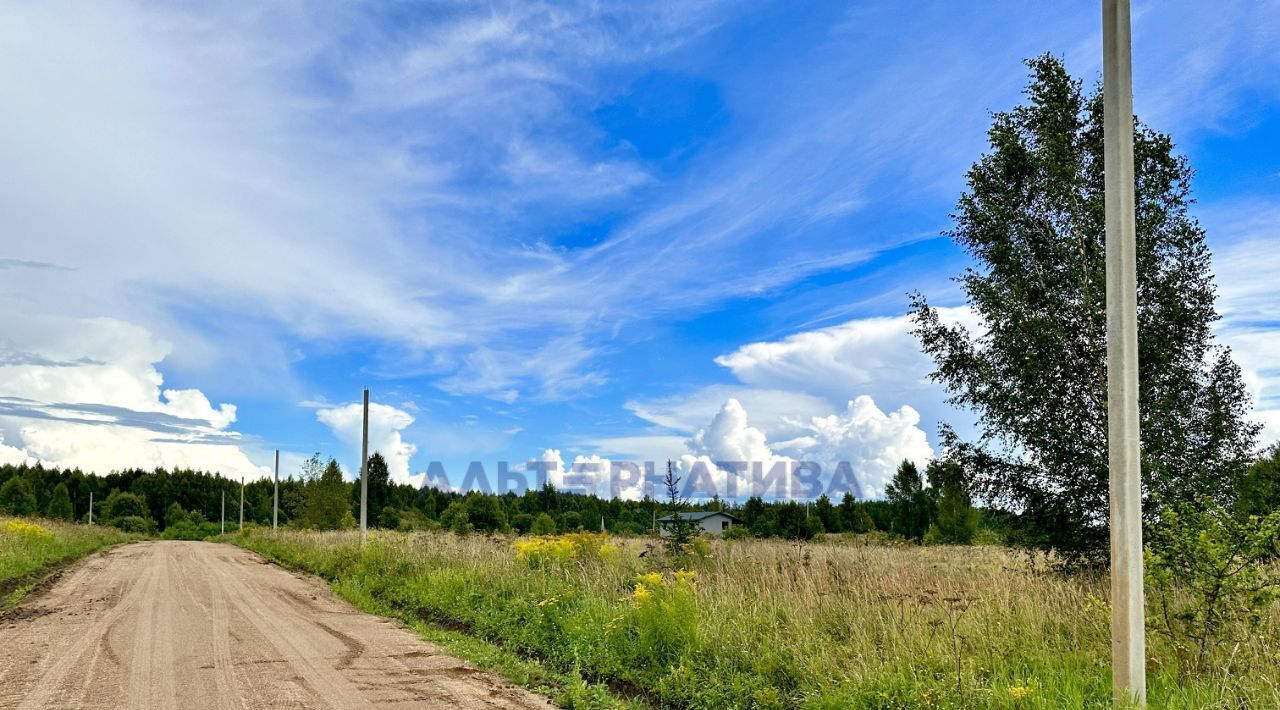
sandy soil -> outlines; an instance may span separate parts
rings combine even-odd
[[[362,613],[334,596],[320,580],[287,572],[240,548],[212,543],[167,541],[130,544],[84,560],[44,592],[0,618],[0,708],[153,708],[191,710],[206,708],[552,708],[546,700],[451,658],[391,620]]]

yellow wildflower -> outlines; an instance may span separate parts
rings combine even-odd
[[[1009,692],[1010,697],[1013,701],[1018,702],[1030,698],[1034,693],[1034,688],[1019,685],[1010,687]]]
[[[643,603],[652,596],[652,592],[642,583],[637,583],[633,593],[633,599],[638,603]]]
[[[33,538],[51,539],[53,535],[50,531],[39,525],[20,520],[6,520],[0,527],[0,532],[12,535]]]
[[[696,572],[691,570],[682,570],[675,572],[675,578],[678,585],[693,585],[696,581]]]
[[[661,572],[654,572],[638,575],[637,576],[637,581],[641,584],[656,588],[664,586],[664,579]]]

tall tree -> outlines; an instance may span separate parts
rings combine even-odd
[[[54,488],[46,510],[47,517],[54,519],[60,519],[69,520],[74,517],[74,511],[68,488],[65,483],[58,483]]]
[[[918,540],[922,538],[933,519],[935,504],[931,492],[924,487],[924,480],[915,464],[908,460],[903,460],[899,466],[893,479],[886,488],[886,496],[892,507],[892,531],[907,538]]]
[[[875,526],[864,506],[855,499],[852,493],[846,492],[839,507],[839,511],[843,530],[855,533],[866,533],[874,530]]]
[[[379,452],[375,452],[369,456],[367,464],[367,477],[368,507],[373,525],[378,526],[378,514],[391,504],[393,485],[390,479],[389,470],[385,459]],[[353,515],[359,515],[361,489],[359,485],[354,485],[352,489],[352,499]]]
[[[327,530],[354,527],[356,522],[349,505],[349,484],[343,480],[342,472],[336,461],[331,459],[318,478],[310,479],[303,489],[298,521],[303,527],[322,530]]]
[[[949,235],[975,262],[957,279],[979,324],[976,333],[948,320],[919,293],[912,295],[916,333],[937,366],[932,378],[948,387],[951,403],[975,411],[980,435],[966,442],[944,426],[944,447],[963,465],[976,493],[990,505],[1020,513],[1025,542],[1058,550],[1079,560],[1106,551],[1108,534],[1103,146],[1101,91],[1086,92],[1057,59],[1047,55],[1029,61],[1031,79],[1025,105],[995,115],[988,135],[991,149],[970,169]],[[1228,499],[1254,445],[1257,429],[1245,419],[1247,400],[1239,370],[1226,349],[1212,343],[1211,326],[1217,317],[1209,254],[1201,226],[1189,215],[1191,170],[1185,158],[1174,154],[1171,139],[1134,121],[1138,266],[1140,400],[1142,412],[1144,512],[1154,516],[1156,501],[1186,501],[1202,495]]]

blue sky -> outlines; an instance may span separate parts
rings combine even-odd
[[[440,460],[456,484],[470,460],[715,458],[731,455],[855,460],[872,495],[894,461],[934,454],[938,421],[967,421],[946,407],[906,329],[905,292],[919,288],[941,305],[962,306],[950,278],[967,262],[940,233],[984,142],[989,112],[1014,106],[1025,83],[1024,58],[1052,51],[1088,83],[1099,75],[1099,10],[1095,3],[460,3],[59,3],[0,3],[0,157],[6,166],[0,191],[0,457],[106,470],[127,465],[196,465],[256,476],[278,446],[289,471],[313,450],[356,462],[359,390],[370,386],[376,404],[373,437],[403,481]],[[1222,297],[1219,336],[1237,351],[1271,440],[1280,439],[1280,300],[1273,277],[1280,260],[1280,2],[1136,2],[1134,9],[1135,109],[1148,124],[1170,133],[1196,169],[1197,215],[1209,230]]]

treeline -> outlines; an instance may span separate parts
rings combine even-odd
[[[225,507],[225,521],[234,527],[240,519],[241,482],[199,470],[132,469],[101,476],[74,469],[48,468],[38,465],[0,465],[0,513],[86,521],[92,492],[95,521],[141,532],[156,532],[178,537],[195,537],[216,533]],[[370,457],[368,483],[368,519],[371,527],[404,530],[447,529],[460,533],[512,532],[541,534],[585,530],[631,535],[652,534],[658,518],[673,511],[669,504],[647,497],[640,500],[609,499],[557,490],[550,484],[520,493],[453,492],[392,483],[383,457],[376,453]],[[681,511],[724,510],[746,523],[734,534],[807,539],[823,532],[905,531],[902,512],[890,501],[855,501],[851,495],[836,503],[824,496],[812,502],[749,500],[739,504],[714,499],[683,504]],[[359,525],[359,481],[347,481],[336,460],[323,461],[318,454],[305,461],[300,473],[280,479],[279,524],[311,529],[344,529]],[[273,484],[269,478],[246,483],[243,488],[244,522],[268,527],[272,522]]]
[[[1025,523],[1008,514],[973,507],[961,467],[954,463],[936,459],[922,472],[905,460],[888,486],[885,500],[860,501],[847,494],[839,502],[824,496],[809,502],[764,500],[757,497],[738,503],[714,499],[683,504],[681,512],[723,510],[744,521],[729,535],[809,539],[821,533],[883,533],[926,543],[968,544],[978,539],[1010,538],[1013,543]],[[132,469],[101,476],[74,469],[0,465],[0,513],[86,521],[91,491],[93,495],[95,521],[139,532],[161,533],[171,537],[203,537],[218,532],[224,497],[227,525],[239,524],[241,486],[239,481],[198,470]],[[651,534],[658,518],[673,511],[669,502],[652,499],[620,500],[560,491],[549,485],[519,493],[453,492],[392,483],[383,457],[375,453],[369,459],[369,525],[376,528],[407,530],[447,529],[460,533],[512,532],[542,534],[582,530],[628,535]],[[344,529],[359,525],[359,481],[347,481],[339,464],[316,455],[305,462],[300,473],[280,479],[279,524],[308,529]],[[1280,448],[1273,448],[1250,467],[1236,501],[1242,513],[1264,514],[1280,508]],[[244,519],[247,524],[271,526],[273,485],[269,478],[244,485]]]

